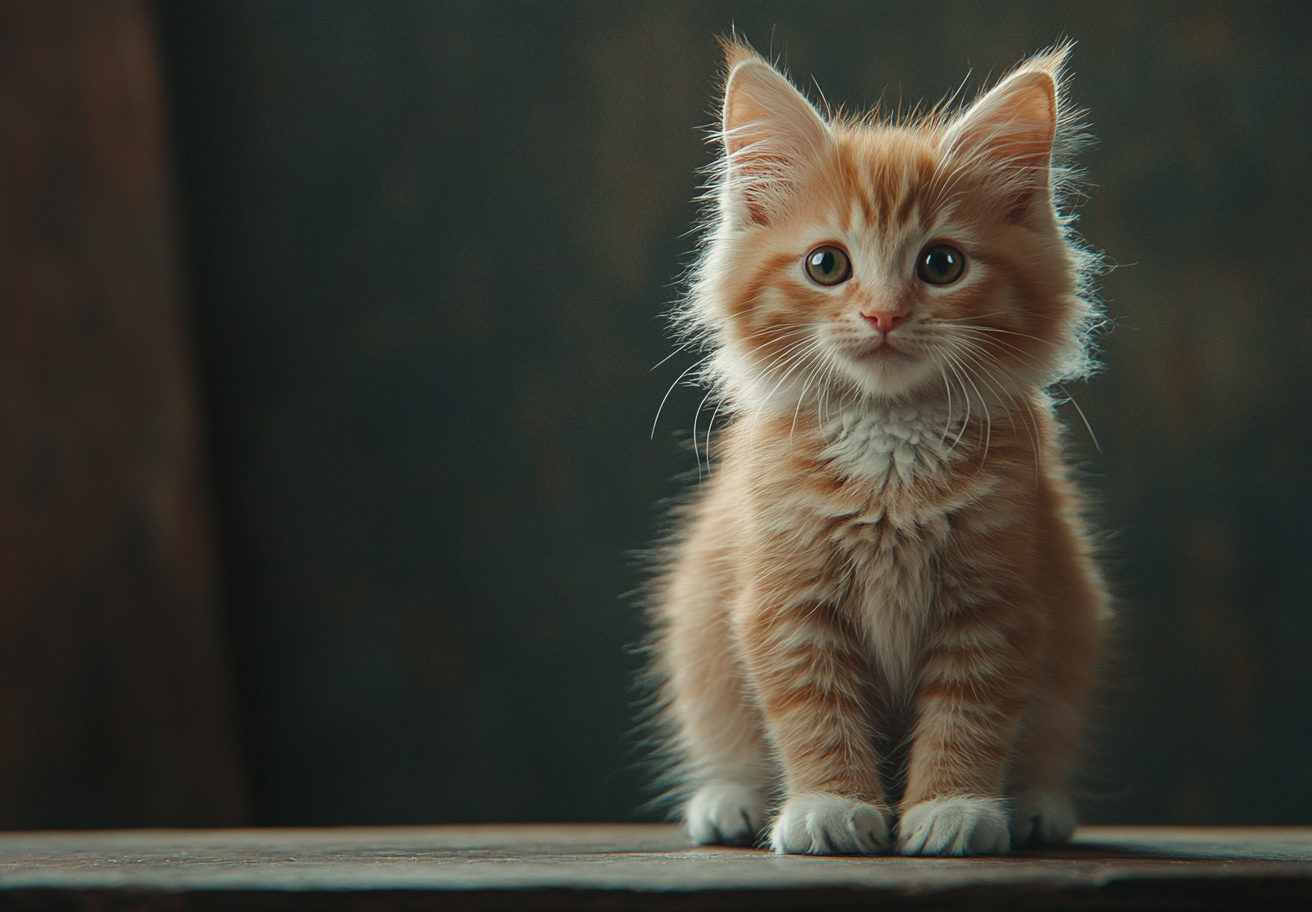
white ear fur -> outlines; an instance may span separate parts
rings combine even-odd
[[[1057,84],[1051,70],[1061,62],[1059,57],[1020,69],[1005,79],[974,104],[949,127],[943,142],[950,157],[984,161],[998,169],[1002,178],[1014,190],[1011,209],[1020,217],[1028,210],[1040,190],[1049,197],[1051,189],[1051,159],[1057,126]]]
[[[809,102],[789,81],[760,58],[753,56],[734,64],[726,85],[721,134],[725,150],[725,187],[738,216],[765,225],[778,206],[785,202],[797,176],[819,161],[832,140],[829,128]]]

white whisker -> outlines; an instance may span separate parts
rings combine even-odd
[[[1066,395],[1068,401],[1073,405],[1082,421],[1098,453],[1102,454],[1102,450],[1097,437],[1092,427],[1083,410],[1073,396],[1068,392],[1063,384],[1057,384],[1058,388]]]
[[[694,414],[694,418],[692,430],[692,443],[698,471],[698,481],[701,482],[702,476],[700,447],[697,435],[698,420],[703,407],[708,399],[713,395],[713,390],[708,390],[701,400]],[[709,459],[707,469],[709,473]]]
[[[695,362],[681,373],[675,380],[667,390],[661,401],[656,414],[649,439],[654,440],[654,435],[662,410],[670,394],[673,390],[685,377],[699,366],[711,357],[707,355]]]

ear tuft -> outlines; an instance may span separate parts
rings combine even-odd
[[[1023,217],[1040,197],[1050,201],[1052,188],[1051,161],[1058,123],[1058,75],[1068,50],[1068,44],[1049,54],[1036,58],[1010,75],[982,97],[950,125],[942,143],[950,157],[981,162],[996,170],[1013,191],[1009,196],[1008,212],[1018,218]]]
[[[767,225],[777,207],[784,205],[798,178],[821,159],[832,140],[829,128],[807,99],[783,76],[752,50],[737,42],[725,44],[729,73],[726,83],[721,136],[724,146],[726,191],[752,222]]]

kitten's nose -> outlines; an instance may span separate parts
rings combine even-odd
[[[869,313],[862,311],[861,316],[875,328],[881,332],[888,333],[906,321],[907,314],[893,311],[877,311]]]

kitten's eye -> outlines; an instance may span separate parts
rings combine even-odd
[[[824,286],[833,286],[845,281],[851,276],[851,265],[848,255],[840,248],[830,245],[826,245],[817,248],[805,256],[805,268],[811,279]]]
[[[917,275],[924,282],[934,285],[948,285],[960,278],[964,270],[965,257],[957,248],[944,244],[939,244],[928,247],[920,253],[917,265]]]

